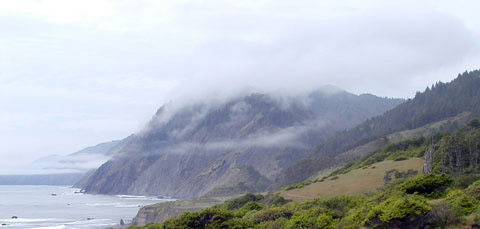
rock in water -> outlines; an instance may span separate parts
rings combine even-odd
[[[120,225],[123,226],[125,225],[125,221],[124,223],[123,219],[120,220]]]

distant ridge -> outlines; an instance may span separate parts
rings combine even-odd
[[[36,159],[30,166],[31,170],[48,171],[42,173],[56,173],[60,174],[69,173],[85,173],[90,170],[95,169],[110,158],[126,144],[132,136],[130,136],[121,140],[117,140],[101,143],[94,146],[87,147],[76,152],[66,155],[49,155]],[[57,172],[49,172],[51,171],[59,171]]]
[[[50,171],[60,171],[56,173],[36,174],[0,175],[0,185],[55,185],[80,187],[100,164],[107,160],[126,144],[126,142],[133,136],[130,136],[124,139],[112,141],[98,144],[64,156],[62,155],[50,155],[39,158],[33,162],[30,166],[32,170],[43,171],[41,170]]]

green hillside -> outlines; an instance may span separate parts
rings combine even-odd
[[[456,185],[456,179],[446,174],[429,174],[407,179],[399,179],[384,187],[379,192],[362,195],[348,196],[340,196],[324,199],[314,199],[292,204],[286,203],[279,198],[275,201],[267,200],[267,196],[249,194],[226,202],[217,206],[193,213],[186,213],[160,224],[152,224],[142,227],[131,226],[130,229],[147,228],[282,228],[360,228],[364,227],[373,228],[423,228],[428,226],[434,228],[459,228],[478,220],[480,216],[478,211],[480,198],[480,181],[474,182],[466,188]]]
[[[476,70],[469,72],[465,72],[449,83],[439,82],[429,87],[423,92],[418,92],[413,99],[410,99],[403,103],[379,116],[372,118],[349,130],[342,131],[331,137],[320,142],[311,153],[309,157],[301,159],[287,169],[276,181],[280,186],[284,186],[304,181],[321,171],[331,168],[333,164],[339,165],[347,163],[356,157],[383,147],[387,144],[414,137],[430,135],[440,131],[452,131],[457,129],[472,118],[480,118],[480,71]],[[317,163],[319,161],[327,163]]]
[[[480,142],[480,121],[475,119],[457,131],[440,133],[427,138],[422,137],[388,145],[347,165],[329,176],[312,183],[290,187],[278,194],[258,195],[249,194],[194,213],[186,213],[159,224],[151,224],[144,227],[131,226],[130,229],[145,228],[365,228],[458,228],[472,225],[480,220],[480,166],[478,166],[478,146]],[[426,174],[418,176],[420,166]],[[295,200],[291,203],[288,199]]]

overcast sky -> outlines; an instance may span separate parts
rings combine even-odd
[[[25,166],[38,157],[53,154],[68,154],[90,145],[121,138],[138,131],[163,103],[183,99],[232,94],[247,88],[260,91],[282,90],[295,93],[328,84],[340,87],[354,93],[371,93],[382,96],[407,98],[437,81],[450,81],[460,72],[479,68],[480,54],[480,5],[478,0],[464,1],[395,1],[353,0],[348,1],[304,0],[235,0],[201,1],[195,0],[137,1],[95,0],[69,1],[65,0],[11,1],[0,1],[0,174],[26,173]]]

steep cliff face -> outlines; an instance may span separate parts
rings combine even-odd
[[[213,192],[252,189],[259,191],[266,189],[270,182],[296,161],[306,155],[318,141],[330,136],[337,131],[349,128],[373,116],[378,115],[399,104],[403,100],[385,99],[369,95],[357,96],[341,90],[334,92],[317,91],[306,96],[292,97],[279,99],[268,95],[256,94],[234,99],[220,104],[196,104],[175,108],[171,104],[160,108],[153,118],[141,132],[132,137],[114,157],[99,168],[82,187],[89,193],[116,194],[163,195],[182,198],[194,197]]]

